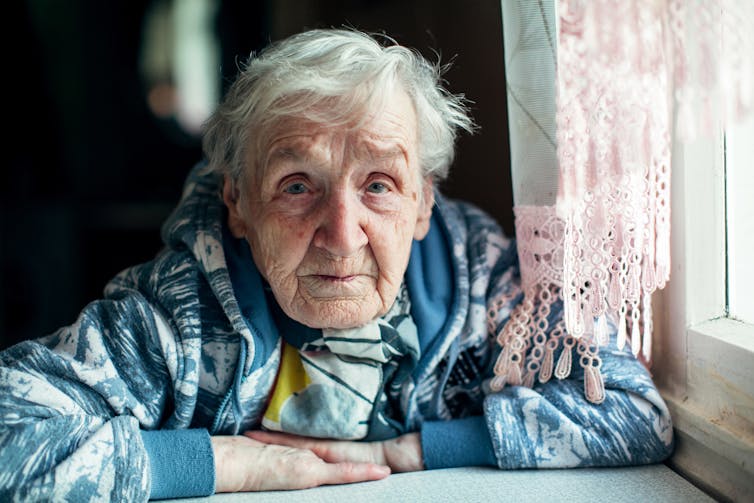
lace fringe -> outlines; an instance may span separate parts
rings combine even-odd
[[[575,349],[577,361],[583,370],[585,396],[591,403],[601,403],[606,398],[598,348],[609,343],[612,323],[618,347],[622,350],[628,343],[636,356],[641,352],[645,359],[649,360],[651,345],[651,296],[648,287],[655,283],[645,276],[642,283],[636,275],[632,279],[623,265],[614,269],[621,272],[594,284],[610,285],[603,290],[587,285],[573,296],[569,312],[569,302],[564,302],[562,285],[564,276],[563,251],[566,234],[566,224],[556,213],[555,207],[535,206],[517,206],[514,210],[516,216],[517,242],[524,293],[524,300],[514,308],[509,319],[497,334],[497,341],[502,349],[494,368],[495,375],[490,384],[492,390],[498,391],[509,385],[532,387],[537,383],[547,383],[551,378],[564,379],[572,374]],[[502,309],[513,299],[501,297],[490,302],[488,313],[488,325],[492,331],[502,316]],[[563,306],[563,316],[553,312],[553,306],[557,303]],[[576,330],[567,330],[569,321],[574,324]],[[623,259],[615,259],[618,264]]]

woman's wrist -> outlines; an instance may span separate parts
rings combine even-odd
[[[215,465],[215,493],[236,492],[249,489],[244,486],[245,479],[243,470],[232,470],[234,458],[238,462],[242,455],[237,448],[237,442],[243,442],[244,438],[235,436],[211,436],[210,438],[214,455]]]
[[[383,442],[383,450],[385,462],[391,469],[393,473],[400,472],[420,471],[424,469],[421,442],[421,437],[419,433],[409,433],[393,439]]]

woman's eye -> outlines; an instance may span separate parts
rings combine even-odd
[[[307,192],[307,188],[305,184],[299,182],[297,183],[293,183],[285,187],[284,192],[291,194],[301,194]]]
[[[368,185],[368,186],[367,190],[372,193],[376,193],[379,194],[384,193],[388,191],[388,187],[383,183],[379,182],[373,182]]]

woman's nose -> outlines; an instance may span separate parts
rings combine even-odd
[[[314,237],[314,245],[337,257],[350,257],[368,243],[368,238],[364,230],[365,220],[365,209],[357,196],[346,189],[334,192],[324,201],[321,209],[322,217]]]

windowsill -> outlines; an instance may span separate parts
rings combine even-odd
[[[677,443],[676,452],[668,464],[697,485],[722,500],[742,501],[754,494],[754,326],[727,317],[704,322],[687,329],[686,392],[680,396],[664,390],[663,395],[673,418]]]
[[[730,347],[732,350],[748,352],[754,363],[754,325],[730,318],[719,318],[717,319],[709,320],[694,326],[690,327],[689,331],[701,338],[711,338]],[[726,351],[721,348],[720,351]]]
[[[722,318],[705,322],[689,328],[687,342],[688,360],[687,365],[688,395],[699,400],[703,410],[707,411],[709,421],[722,428],[728,428],[744,441],[748,438],[750,446],[754,446],[754,364],[754,326],[727,318]]]

